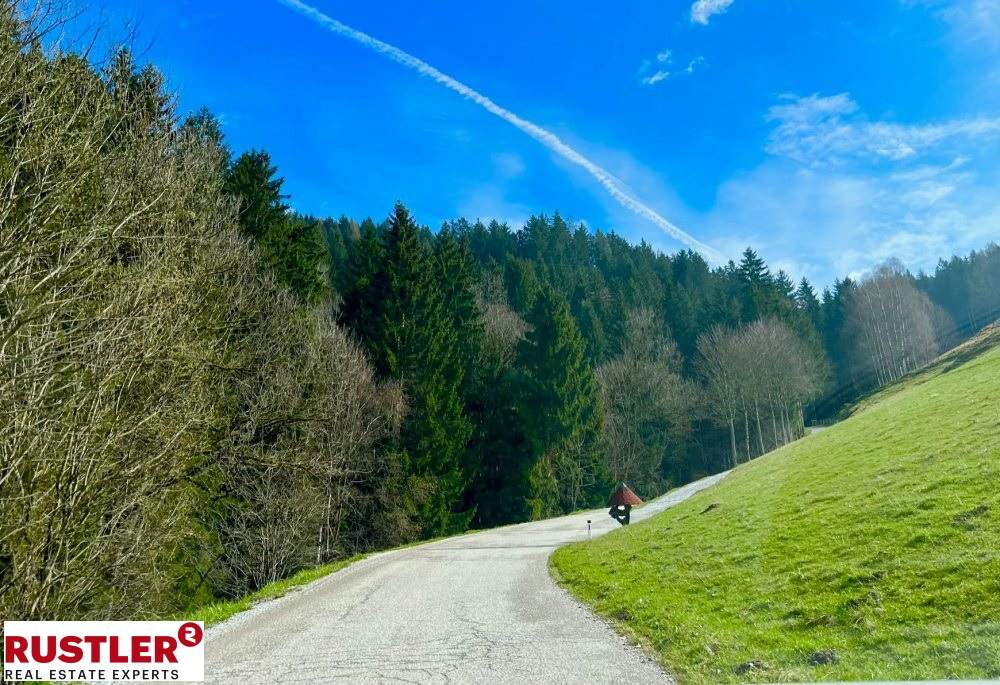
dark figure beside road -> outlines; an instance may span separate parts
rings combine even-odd
[[[630,513],[633,506],[641,505],[643,502],[623,481],[612,495],[609,501],[610,509],[608,514],[622,525],[628,525],[630,522]]]
[[[631,505],[619,505],[611,507],[608,514],[622,525],[628,525],[630,522]]]

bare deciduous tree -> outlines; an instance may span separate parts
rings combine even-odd
[[[625,348],[620,356],[600,367],[596,373],[601,389],[605,412],[604,435],[609,470],[616,481],[626,481],[647,495],[662,491],[668,476],[663,469],[670,460],[669,448],[690,429],[690,409],[693,402],[694,387],[679,374],[679,357],[673,341],[662,333],[663,327],[650,309],[631,311],[628,316]]]
[[[742,366],[741,361],[742,357],[735,334],[720,325],[698,338],[699,368],[705,383],[705,395],[710,409],[718,422],[729,428],[731,466],[736,466],[739,462],[736,435],[736,421],[741,410]]]
[[[737,434],[742,427],[743,456],[749,459],[782,445],[801,436],[803,429],[803,406],[818,396],[821,388],[818,364],[801,340],[784,324],[776,319],[762,319],[736,330],[717,327],[699,339],[700,367],[705,383],[709,406],[719,422],[729,428],[731,455],[733,465],[740,462],[740,451],[737,446]]]
[[[100,74],[79,56],[43,52],[36,37],[50,14],[20,15],[16,2],[0,2],[0,398],[0,615],[31,619],[144,617],[173,612],[214,583],[212,591],[243,592],[304,565],[414,535],[404,511],[389,495],[396,466],[382,445],[404,410],[400,390],[377,383],[363,356],[325,314],[306,310],[266,275],[252,246],[237,233],[236,208],[222,190],[223,150],[193,127],[178,126],[172,102],[154,69],[137,70],[127,52],[118,52]]]
[[[947,316],[933,305],[925,294],[916,288],[911,277],[899,263],[891,261],[878,268],[853,291],[849,304],[847,320],[847,335],[856,342],[852,351],[855,377],[862,387],[881,387],[894,381],[925,363],[935,356],[939,349],[934,319]],[[939,325],[946,329],[953,328],[949,323]]]

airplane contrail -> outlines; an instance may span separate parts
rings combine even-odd
[[[498,105],[489,98],[416,57],[398,48],[351,27],[329,16],[300,0],[277,0],[283,4],[301,13],[331,31],[355,41],[372,50],[429,78],[475,103],[538,141],[553,152],[584,169],[621,205],[635,214],[650,221],[672,237],[709,258],[721,262],[718,252],[681,229],[622,188],[612,174],[590,160],[565,143],[553,133]]]

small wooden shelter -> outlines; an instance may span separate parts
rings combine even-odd
[[[632,507],[643,504],[643,502],[623,481],[612,495],[609,501],[609,515],[616,520],[622,525],[628,525],[630,521],[630,512]]]
[[[637,506],[644,503],[623,481],[612,495],[608,503],[610,507],[625,506]]]

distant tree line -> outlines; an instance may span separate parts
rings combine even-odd
[[[848,402],[907,373],[997,318],[1000,307],[1000,247],[941,262],[934,274],[911,275],[896,262],[817,294],[810,282],[771,272],[753,249],[717,268],[689,250],[670,255],[552,216],[533,216],[522,228],[460,219],[430,231],[398,203],[385,220],[320,219],[292,212],[278,171],[266,151],[231,155],[218,122],[207,110],[181,116],[156,69],[138,67],[125,50],[98,68],[81,56],[42,49],[46,32],[60,25],[39,7],[6,0],[0,6],[0,452],[0,615],[30,619],[155,617],[173,614],[214,599],[239,596],[308,566],[425,537],[537,518],[603,504],[615,482],[626,481],[645,497],[764,454],[801,436],[807,420],[834,416]]]
[[[433,277],[446,284],[457,274],[463,290],[472,290],[480,323],[466,353],[493,371],[485,384],[459,389],[473,431],[465,453],[468,485],[464,502],[478,526],[573,509],[592,482],[595,504],[610,481],[627,480],[646,494],[755,458],[801,436],[807,421],[834,418],[849,402],[908,373],[1000,315],[1000,249],[996,245],[940,264],[934,274],[912,275],[892,260],[860,280],[840,279],[819,295],[806,278],[795,285],[783,271],[775,272],[749,247],[738,260],[713,268],[694,251],[660,254],[644,243],[633,246],[616,235],[571,225],[557,215],[532,217],[523,227],[456,220],[435,231],[415,229],[432,253],[440,242],[463,254],[462,266]],[[330,250],[334,291],[353,293],[371,283],[356,264],[370,265],[391,223],[343,219],[318,220]],[[596,409],[579,414],[577,428],[589,426],[590,416],[601,415],[593,430],[571,439],[568,425],[556,436],[554,413],[538,426],[536,406],[553,413],[591,405]],[[364,341],[369,317],[354,315],[349,294],[340,320]],[[500,356],[490,362],[476,350],[490,349]],[[486,398],[502,406],[485,413]]]

